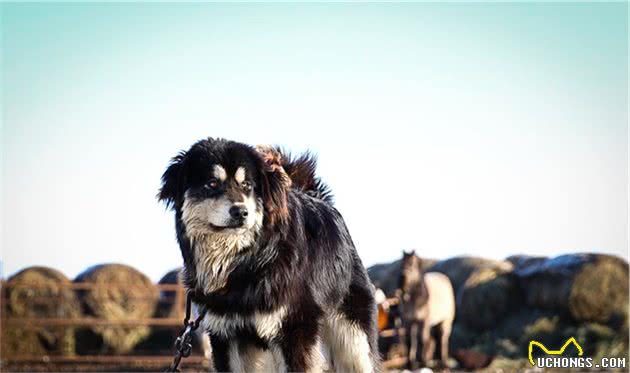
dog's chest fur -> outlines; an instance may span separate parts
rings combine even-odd
[[[209,293],[219,290],[225,286],[229,275],[236,264],[236,258],[251,247],[255,239],[254,231],[239,235],[223,234],[218,233],[198,235],[191,239],[192,246],[194,251],[194,258],[197,286],[202,288],[204,292]],[[286,307],[280,307],[270,312],[256,312],[244,315],[238,313],[224,314],[216,314],[209,311],[206,315],[203,322],[206,330],[228,338],[237,334],[242,330],[254,331],[259,337],[268,340],[274,338],[277,334],[287,313]]]
[[[247,232],[243,234],[231,234],[213,233],[195,234],[189,235],[194,254],[194,261],[197,285],[206,293],[211,293],[220,289],[226,285],[227,279],[235,264],[235,260],[241,252],[253,244],[255,237],[254,232]]]
[[[228,338],[235,335],[241,330],[245,329],[253,331],[261,338],[268,340],[274,338],[280,330],[283,321],[287,313],[286,307],[280,307],[272,312],[255,312],[249,315],[231,314],[227,314],[221,315],[208,312],[203,321],[206,330],[224,337]]]

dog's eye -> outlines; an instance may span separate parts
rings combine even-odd
[[[204,186],[205,189],[208,189],[213,190],[218,188],[219,186],[219,181],[216,179],[211,179],[211,180],[207,182]]]
[[[252,183],[248,181],[244,181],[242,184],[242,187],[245,192],[250,192],[252,188]]]

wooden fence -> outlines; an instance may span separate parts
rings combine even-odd
[[[81,371],[97,370],[102,371],[131,370],[162,371],[171,363],[173,356],[166,351],[158,351],[159,355],[136,354],[120,355],[71,355],[53,354],[34,356],[3,354],[0,358],[0,369],[4,371],[8,370],[15,371],[23,370],[36,371],[40,370]],[[175,292],[174,309],[170,317],[164,318],[155,317],[140,319],[110,320],[94,317],[59,318],[51,317],[42,318],[28,317],[14,317],[8,316],[7,307],[7,287],[13,287],[33,288],[37,285],[19,284],[9,284],[0,281],[0,324],[1,338],[5,337],[6,327],[18,327],[22,329],[49,327],[67,327],[72,328],[92,326],[146,326],[163,328],[172,330],[174,336],[182,329],[185,310],[185,291],[180,284],[159,284],[155,286],[161,291]],[[182,370],[198,370],[207,367],[207,361],[201,352],[182,360],[181,366]],[[384,368],[400,367],[406,363],[406,359],[402,357],[397,357],[384,362]],[[94,285],[90,283],[70,283],[65,286],[73,290],[88,290]],[[379,338],[391,338],[402,332],[400,330],[390,329],[380,331]]]

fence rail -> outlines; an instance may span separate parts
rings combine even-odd
[[[185,312],[185,289],[179,284],[157,284],[158,291],[174,293],[173,301],[174,311],[172,317],[164,318],[153,317],[144,319],[112,320],[95,317],[58,318],[54,317],[17,317],[9,316],[7,310],[7,288],[30,288],[34,289],[48,286],[44,284],[9,284],[0,280],[0,330],[3,334],[7,326],[18,327],[25,329],[32,329],[50,327],[122,326],[145,326],[165,328],[173,328],[173,332],[179,331],[183,324],[183,319]],[[172,355],[56,355],[52,353],[47,355],[38,356],[18,355],[3,355],[0,360],[0,370],[10,369],[18,371],[21,364],[32,370],[34,364],[52,365],[61,371],[63,366],[70,366],[84,370],[101,368],[105,366],[116,367],[144,367],[150,369],[162,369],[169,365],[172,360]],[[185,359],[185,366],[199,368],[207,361],[201,353]],[[79,291],[91,289],[97,285],[91,283],[70,283],[59,285],[69,289]],[[406,358],[401,357],[383,361],[384,368],[393,368],[403,366],[406,362]],[[378,337],[387,338],[405,333],[400,329],[381,330]],[[390,303],[396,303],[397,299],[390,299]],[[100,365],[95,368],[92,364]]]
[[[2,321],[3,325],[31,327],[60,326],[183,326],[183,320],[178,318],[149,318],[143,319],[111,320],[93,317],[73,318],[44,318],[10,317],[4,317]]]

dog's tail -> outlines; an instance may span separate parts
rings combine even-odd
[[[278,147],[273,147],[264,145],[260,145],[256,147],[267,162],[278,163],[282,166],[292,182],[292,187],[301,191],[310,196],[321,200],[332,205],[334,201],[332,192],[326,183],[323,182],[316,174],[317,161],[315,156],[308,151],[295,158],[288,152]]]

